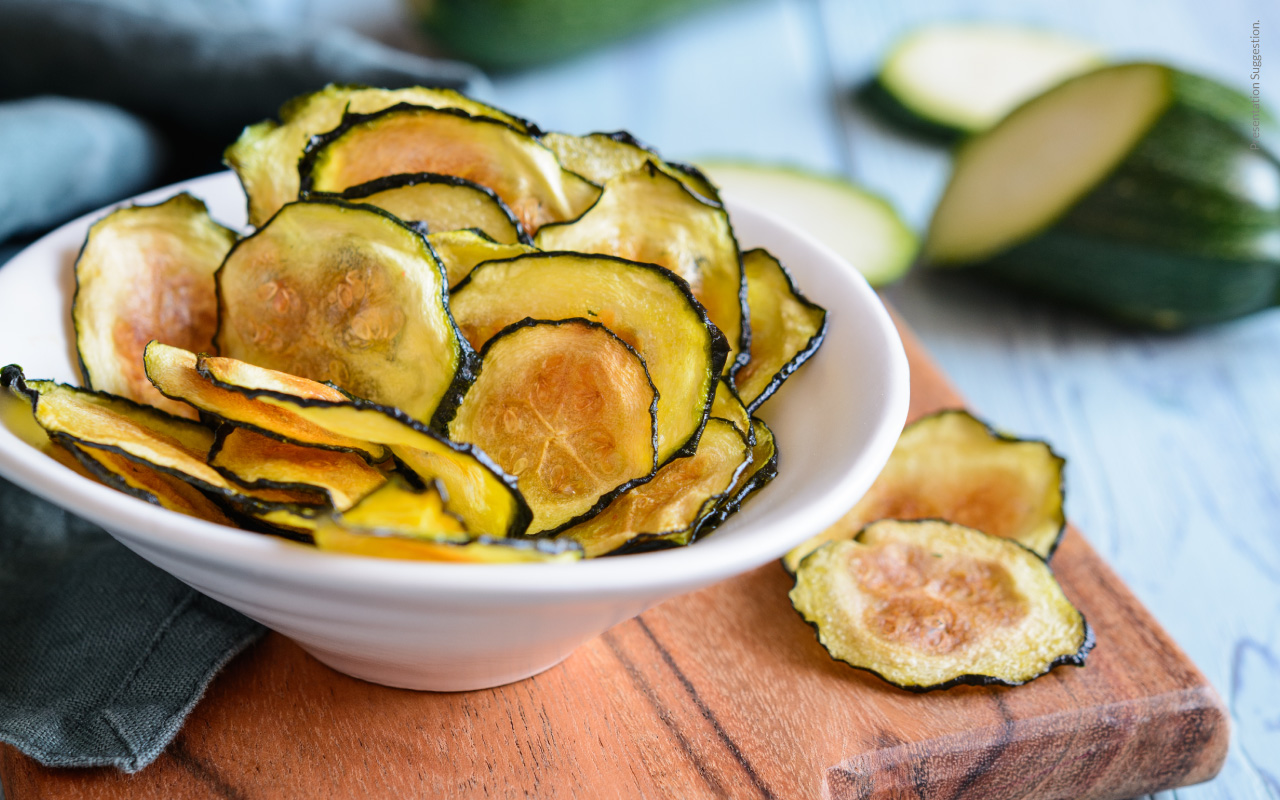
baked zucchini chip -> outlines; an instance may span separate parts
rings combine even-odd
[[[530,239],[512,212],[492,190],[467,180],[449,175],[420,173],[389,176],[348,188],[336,197],[357,203],[365,203],[384,209],[404,221],[424,229],[424,233],[477,229],[496,242],[504,244],[530,243]]]
[[[87,387],[132,399],[190,419],[197,415],[192,407],[165,398],[149,383],[142,369],[142,354],[147,343],[154,339],[189,349],[211,351],[217,324],[217,303],[214,274],[237,239],[234,232],[212,221],[203,202],[184,192],[158,205],[125,207],[111,213],[93,224],[75,265],[76,289],[72,312],[82,376]]]
[[[717,383],[715,393],[710,412],[710,416],[730,421],[747,439],[749,444],[754,444],[755,438],[751,417],[740,397],[727,379],[722,377]]]
[[[778,472],[778,454],[775,437],[763,420],[753,417],[751,421],[752,435],[752,458],[748,469],[739,475],[730,491],[722,498],[713,515],[703,522],[698,531],[699,538],[713,530],[738,511],[748,498],[775,478]]]
[[[474,355],[450,317],[444,271],[423,236],[390,214],[374,207],[329,200],[290,202],[262,228],[236,245],[217,274],[220,318],[217,339],[221,355],[317,381],[329,381],[355,395],[403,409],[413,418],[428,421],[437,410],[448,413],[469,381]]]
[[[339,125],[346,111],[357,114],[371,113],[403,102],[424,106],[456,108],[474,116],[485,116],[500,120],[521,131],[528,129],[525,121],[470,99],[452,90],[417,87],[392,90],[330,84],[320,91],[294,98],[283,105],[279,112],[281,121],[268,120],[246,127],[238,140],[225,151],[224,160],[237,174],[248,198],[249,222],[259,228],[285,204],[299,198],[298,161],[312,136],[331,130]]]
[[[781,386],[781,384],[818,350],[826,334],[826,310],[810,301],[799,292],[790,275],[778,260],[763,249],[754,249],[743,254],[743,264],[746,275],[751,324],[750,358],[733,376],[736,388],[752,414]]]
[[[744,436],[733,423],[714,417],[708,420],[696,452],[692,457],[675,460],[660,468],[653,479],[618,496],[599,514],[564,531],[561,535],[581,544],[587,557],[636,552],[688,545],[704,523],[751,464],[752,452]]]
[[[685,186],[705,199],[717,203],[721,202],[718,191],[700,170],[690,165],[663,161],[655,150],[637,140],[629,132],[620,131],[611,133],[594,133],[583,136],[554,132],[543,134],[540,140],[555,153],[562,166],[599,185],[620,175],[640,169],[650,160],[660,170],[682,182]]]
[[[502,468],[518,478],[521,493],[533,511],[529,534],[557,531],[597,514],[612,498],[651,477],[657,467],[656,440],[657,393],[642,358],[625,342],[601,324],[581,319],[546,321],[526,319],[508,327],[485,344],[479,371],[448,428],[451,440],[472,443],[490,453]]]
[[[1043,559],[1014,542],[958,525],[935,520],[907,522],[887,519],[868,526],[854,539],[828,543],[804,558],[790,596],[795,609],[816,629],[818,638],[833,658],[874,673],[897,686],[919,692],[959,685],[1021,685],[1064,663],[1081,667],[1095,640],[1082,614],[1070,603]]]
[[[727,214],[722,206],[701,199],[649,160],[639,169],[616,177],[607,182],[599,200],[575,221],[544,226],[535,237],[535,245],[546,251],[570,251],[604,254],[663,266],[687,281],[712,322],[721,330],[731,344],[730,366],[740,353],[744,361],[750,342],[747,320],[746,285],[737,245]]]
[[[374,463],[387,458],[385,448],[369,442],[338,436],[284,409],[259,402],[239,387],[244,386],[287,384],[294,391],[314,399],[344,401],[348,398],[332,386],[278,373],[225,357],[198,356],[192,352],[153,341],[146,348],[143,359],[147,377],[165,397],[183,401],[216,418],[286,442],[331,450],[353,452]],[[229,380],[220,383],[214,380],[215,374],[228,376]]]
[[[389,175],[424,172],[453,175],[489,188],[506,203],[530,235],[547,223],[575,219],[594,202],[601,192],[595,184],[561,167],[554,154],[533,137],[493,118],[472,116],[455,109],[439,109],[403,104],[370,114],[347,114],[336,129],[312,138],[298,166],[302,193],[337,192]]]
[[[358,455],[286,443],[245,428],[225,425],[217,430],[208,457],[208,463],[227,478],[248,489],[279,489],[322,492],[328,496],[330,504],[339,511],[346,510],[386,482],[386,475],[380,470],[369,465]]]
[[[460,328],[475,348],[481,347],[502,329],[525,318],[552,320],[579,318],[600,322],[635,350],[644,361],[658,393],[658,464],[694,452],[729,349],[720,331],[709,323],[705,309],[694,299],[686,284],[664,268],[606,256],[571,253],[534,253],[525,256],[480,264],[454,289],[450,303]]]
[[[501,244],[493,240],[481,231],[469,229],[428,234],[428,241],[445,268],[449,285],[452,289],[465,278],[475,266],[486,261],[511,258],[537,251],[533,246],[524,244]]]
[[[802,558],[827,540],[852,538],[863,526],[880,519],[942,519],[1016,541],[1048,561],[1066,528],[1063,504],[1063,460],[1046,442],[1019,439],[998,433],[965,411],[949,410],[925,417],[906,427],[882,472],[863,498],[832,527],[786,554],[783,564],[793,573]]]

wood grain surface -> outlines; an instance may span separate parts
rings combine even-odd
[[[331,672],[282,636],[271,634],[219,675],[168,751],[154,765],[131,777],[112,770],[60,770],[41,767],[9,747],[0,751],[0,769],[7,800],[66,798],[555,797],[900,798],[1121,798],[1207,780],[1225,759],[1229,734],[1226,711],[1206,680],[1077,532],[1070,529],[1052,564],[1068,594],[1095,627],[1098,643],[1084,668],[1063,667],[1023,688],[964,687],[916,696],[830,659],[786,600],[792,582],[777,562],[721,584],[665,603],[587,643],[560,665],[532,679],[491,690],[453,694],[418,693],[375,686]],[[962,402],[910,334],[904,331],[912,372],[912,418]]]

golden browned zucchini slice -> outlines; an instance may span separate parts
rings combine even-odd
[[[476,265],[486,261],[511,258],[537,251],[533,246],[524,244],[501,244],[494,241],[478,230],[459,230],[428,234],[428,241],[445,267],[450,287],[454,287],[464,279]]]
[[[958,685],[1021,685],[1063,664],[1082,666],[1095,640],[1082,614],[1069,602],[1044,560],[1015,542],[939,520],[915,521],[884,520],[866,527],[855,539],[828,543],[805,558],[797,572],[791,599],[796,610],[815,627],[820,642],[835,659],[872,672],[902,688],[923,692]]]
[[[725,378],[721,378],[717,384],[710,412],[711,416],[727,420],[733,423],[748,440],[748,442],[754,444],[754,432],[750,414],[729,381]]]
[[[656,151],[624,131],[609,133],[596,133],[580,136],[554,132],[543,134],[540,138],[556,155],[563,167],[601,185],[616,176],[645,167],[645,163],[651,161],[660,169],[683,183],[691,190],[706,199],[719,203],[720,199],[716,189],[701,171],[690,165],[662,161]]]
[[[505,244],[527,243],[531,241],[512,212],[492,190],[467,180],[449,175],[420,173],[387,176],[347,189],[335,197],[357,203],[371,204],[387,211],[427,233],[477,229],[494,241]],[[312,199],[323,195],[313,194]]]
[[[426,106],[457,108],[471,115],[493,117],[524,132],[527,125],[524,121],[447,89],[416,87],[393,90],[331,85],[319,91],[295,98],[282,106],[279,113],[281,121],[268,120],[246,127],[237,141],[225,151],[224,160],[237,174],[248,198],[249,222],[259,228],[283,205],[299,197],[298,161],[311,137],[333,129],[341,123],[344,112],[360,114],[369,113],[402,103]]]
[[[730,365],[739,353],[744,360],[750,336],[746,322],[746,287],[736,241],[725,210],[694,195],[678,180],[665,173],[650,161],[640,169],[610,179],[596,203],[579,218],[570,222],[546,226],[537,232],[535,243],[541,249],[607,254],[666,267],[689,283],[697,300],[706,308],[710,320],[725,334],[731,346]]]
[[[218,506],[191,484],[109,450],[89,447],[80,447],[72,440],[64,439],[64,452],[70,453],[91,474],[106,485],[158,506],[203,520],[234,527],[233,523]]]
[[[723,335],[708,322],[705,310],[693,298],[686,284],[664,268],[605,256],[568,253],[535,253],[511,259],[480,264],[455,289],[449,302],[463,333],[478,349],[504,328],[527,317],[548,320],[583,318],[602,323],[640,354],[658,391],[658,463],[693,453],[728,351]]]
[[[506,203],[530,235],[547,223],[575,219],[599,197],[600,189],[585,179],[561,167],[554,154],[533,137],[493,118],[470,116],[458,110],[399,105],[369,115],[348,114],[336,129],[312,139],[298,165],[302,192],[337,192],[388,175],[425,172],[457,176],[489,188]]]
[[[208,463],[232,481],[250,489],[292,489],[326,493],[332,506],[339,511],[347,509],[386,482],[386,475],[354,454],[303,446],[282,442],[247,429],[226,425],[218,430],[208,456]]]
[[[773,256],[763,249],[755,249],[742,254],[747,283],[751,325],[750,360],[733,375],[736,388],[752,414],[778,389],[781,384],[818,350],[826,333],[826,310],[810,301],[799,292],[787,271]]]
[[[317,381],[330,381],[357,396],[399,407],[418,420],[429,420],[438,409],[448,413],[470,378],[473,352],[457,331],[447,306],[444,272],[424,238],[392,215],[373,207],[328,200],[290,203],[280,210],[265,227],[236,245],[217,274],[220,319],[217,340],[222,355]]]
[[[771,430],[760,418],[752,417],[751,421],[752,455],[750,466],[738,476],[732,488],[720,501],[713,515],[703,522],[698,532],[699,538],[714,529],[739,510],[745,501],[775,478],[778,472],[778,453],[775,439]]]
[[[696,452],[692,457],[675,460],[660,468],[653,479],[618,496],[599,514],[564,531],[561,535],[581,544],[587,558],[615,553],[636,552],[686,545],[698,534],[701,525],[725,497],[739,476],[748,469],[752,455],[744,435],[729,421],[713,417],[708,420]]]
[[[158,205],[126,207],[113,212],[93,225],[75,265],[76,285],[72,314],[85,386],[159,407],[173,414],[193,418],[197,415],[190,406],[163,397],[148,381],[143,371],[142,356],[145,345],[154,339],[192,350],[211,351],[217,324],[217,303],[214,274],[237,238],[234,232],[212,221],[203,202],[184,192]]]
[[[303,396],[344,402],[348,398],[331,386],[269,370],[225,357],[200,357],[189,351],[152,341],[145,350],[144,361],[147,376],[166,397],[184,401],[206,413],[229,422],[284,441],[332,450],[355,452],[371,462],[383,461],[387,455],[385,448],[369,442],[338,436],[284,409],[256,401],[242,386],[273,388],[284,385]],[[226,376],[226,380],[216,384],[214,374]]]
[[[1065,527],[1062,485],[1064,460],[1043,441],[1017,439],[997,433],[965,411],[951,410],[924,417],[905,428],[884,469],[866,495],[835,525],[786,554],[783,564],[793,572],[802,558],[825,541],[851,538],[864,526],[878,519],[943,519],[1016,541],[1048,561]]]
[[[526,319],[505,329],[484,346],[480,370],[449,426],[450,439],[479,445],[519,481],[520,490],[533,512],[530,534],[560,530],[599,512],[613,497],[653,475],[657,465],[655,445],[657,394],[643,360],[631,347],[604,326],[581,319],[542,321]]]

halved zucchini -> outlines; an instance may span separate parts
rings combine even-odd
[[[220,317],[217,340],[222,355],[318,381],[330,381],[356,395],[401,408],[416,419],[427,421],[439,410],[447,415],[471,376],[473,353],[455,326],[448,307],[444,271],[423,237],[390,214],[374,207],[329,200],[290,202],[265,226],[236,245],[217,274]]]
[[[554,532],[595,515],[620,493],[650,478],[657,468],[656,443],[657,392],[641,357],[625,342],[602,325],[582,319],[543,321],[526,319],[503,330],[484,345],[480,370],[449,425],[450,439],[479,445],[519,481],[520,490],[534,514],[528,533]]]
[[[640,169],[648,162],[653,162],[657,168],[682,182],[685,186],[705,199],[717,203],[721,202],[717,190],[700,171],[687,165],[664,162],[655,150],[637,140],[628,132],[619,131],[611,133],[594,133],[582,136],[553,132],[543,134],[539,139],[555,153],[562,166],[599,185],[620,175]]]
[[[249,223],[259,228],[285,204],[299,198],[298,161],[310,138],[339,126],[346,111],[361,115],[402,103],[411,103],[424,106],[457,108],[471,115],[492,117],[523,131],[527,125],[524,121],[466,97],[453,90],[417,87],[393,90],[329,84],[324,89],[289,100],[280,109],[281,122],[266,120],[247,127],[235,143],[224,152],[224,160],[237,174],[248,197]]]
[[[214,274],[236,240],[236,233],[212,221],[203,202],[184,192],[157,205],[125,207],[111,213],[93,224],[75,265],[76,285],[72,314],[82,375],[85,386],[152,405],[179,416],[195,418],[194,408],[165,398],[149,383],[143,371],[142,356],[146,344],[153,339],[194,350],[211,351],[217,324],[217,303]]]
[[[511,259],[479,264],[451,295],[451,306],[460,328],[475,347],[481,347],[502,329],[527,317],[548,320],[579,318],[600,322],[640,354],[658,391],[658,463],[693,453],[727,355],[727,344],[683,281],[664,268],[605,256],[570,253],[535,253]]]
[[[337,436],[283,409],[260,403],[233,386],[217,384],[207,369],[235,375],[271,376],[282,374],[224,357],[198,356],[192,352],[153,341],[145,349],[143,360],[147,377],[164,396],[187,403],[214,417],[284,441],[332,450],[355,452],[373,463],[386,458],[385,448],[368,442]],[[289,376],[282,376],[290,381],[308,385],[311,394],[327,399],[346,400],[346,396],[331,386]]]
[[[798,167],[737,161],[703,161],[701,166],[731,197],[773,214],[805,231],[840,255],[862,274],[872,286],[882,286],[897,280],[909,270],[918,248],[917,237],[887,200],[839,176],[815,173]]]
[[[739,510],[749,497],[773,480],[778,475],[778,453],[775,438],[770,428],[759,418],[752,417],[752,458],[748,469],[738,476],[731,490],[724,495],[713,514],[699,526],[698,537],[702,536],[714,529]]]
[[[1082,666],[1095,640],[1084,618],[1065,596],[1046,563],[1015,542],[938,520],[909,522],[887,520],[869,525],[853,540],[827,543],[802,561],[790,597],[795,608],[816,630],[820,642],[835,659],[872,672],[897,686],[919,692],[959,685],[1021,685],[1062,664]]]
[[[228,425],[219,428],[208,455],[208,464],[231,480],[249,489],[290,489],[326,493],[335,510],[344,511],[386,482],[386,475],[378,469],[370,466],[358,455],[286,443],[243,428]]]
[[[784,558],[784,565],[793,572],[803,557],[828,540],[852,538],[862,527],[876,520],[938,518],[1014,540],[1048,561],[1065,528],[1062,485],[1064,460],[1046,442],[1020,439],[1000,434],[966,412],[953,409],[928,416],[906,426],[883,471],[863,498],[833,526],[789,552]]]
[[[735,387],[751,413],[755,412],[782,384],[794,372],[818,350],[826,334],[826,310],[810,301],[799,292],[790,275],[777,259],[763,249],[755,249],[743,254],[743,263],[746,274],[752,329],[750,360],[733,375]]]
[[[618,496],[599,514],[564,531],[561,535],[581,544],[587,558],[616,553],[642,551],[687,545],[691,542],[702,524],[750,465],[752,454],[744,436],[733,423],[714,417],[708,420],[696,452],[692,457],[675,460],[662,467],[651,480]]]
[[[475,230],[459,230],[429,234],[428,240],[445,268],[449,286],[454,287],[466,277],[476,265],[486,261],[510,258],[538,251],[533,246],[522,244],[499,244],[482,232]]]
[[[530,239],[512,212],[492,190],[459,177],[427,173],[388,175],[350,188],[336,196],[352,202],[371,204],[386,210],[402,220],[424,228],[424,233],[477,229],[495,241],[504,244],[528,243]]]
[[[490,188],[507,204],[530,235],[549,222],[574,219],[595,201],[601,191],[597,186],[560,166],[553,153],[536,139],[492,118],[471,116],[455,109],[438,109],[402,104],[371,114],[347,114],[337,128],[311,140],[299,165],[302,192],[341,192],[350,187],[389,175],[424,172],[454,175]]]
[[[575,221],[545,226],[538,232],[534,243],[541,249],[605,254],[663,266],[687,281],[712,322],[721,330],[731,344],[730,365],[740,353],[743,361],[750,343],[745,282],[737,244],[724,207],[700,199],[678,180],[665,173],[649,160],[640,169],[617,176],[607,183],[598,201]]]

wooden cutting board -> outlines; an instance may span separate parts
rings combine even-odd
[[[7,800],[46,798],[574,797],[885,798],[1124,798],[1207,780],[1221,769],[1230,735],[1226,709],[1204,677],[1075,530],[1069,530],[1052,564],[1066,591],[1094,626],[1098,643],[1085,668],[1061,668],[1023,688],[959,688],[916,696],[830,659],[786,600],[792,581],[777,563],[654,608],[581,647],[566,662],[532,679],[496,689],[456,694],[415,693],[367,684],[331,671],[274,633],[233,662],[215,681],[165,755],[140,774],[43,768],[10,748],[0,749],[0,771]],[[912,418],[962,402],[908,331],[902,329],[912,368]]]

